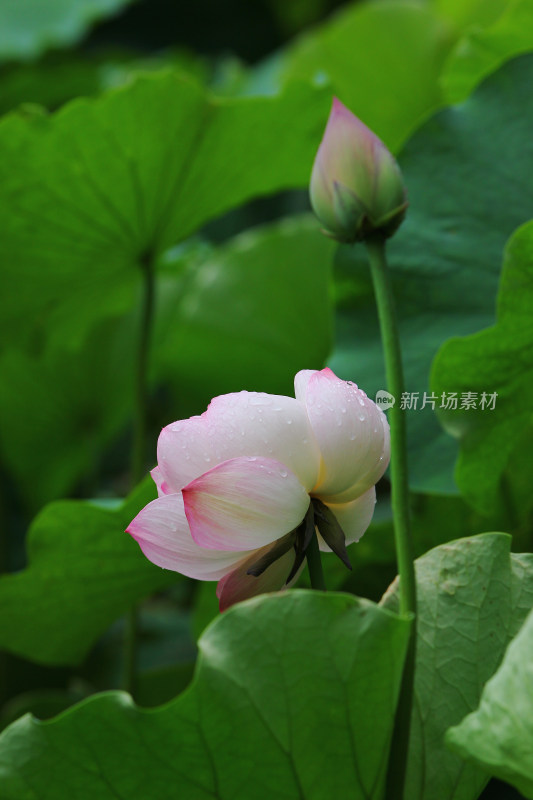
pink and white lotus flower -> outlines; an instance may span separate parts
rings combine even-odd
[[[137,514],[127,530],[139,544],[145,556],[157,565],[202,580],[218,580],[217,594],[221,610],[238,601],[266,591],[279,590],[294,578],[305,557],[306,548],[316,529],[322,551],[334,550],[349,566],[345,546],[360,539],[371,521],[375,504],[375,485],[388,465],[390,453],[389,427],[384,414],[355,384],[338,379],[330,369],[301,371],[295,376],[295,398],[246,391],[215,397],[204,414],[173,423],[161,430],[157,451],[158,465],[151,471],[160,495]]]

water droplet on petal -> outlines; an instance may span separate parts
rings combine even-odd
[[[284,478],[287,477],[288,474],[287,470],[283,470],[285,469],[281,470],[280,469],[279,475]]]

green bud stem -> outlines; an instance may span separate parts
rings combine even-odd
[[[405,411],[400,406],[400,400],[404,391],[404,384],[400,342],[390,277],[385,254],[385,238],[375,236],[365,241],[369,258],[378,312],[385,363],[388,390],[397,400],[387,413],[391,432],[391,492],[395,542],[398,566],[400,595],[400,614],[416,616],[416,583],[410,522]],[[397,709],[388,767],[386,800],[403,800],[408,752],[414,681],[416,636],[415,617],[412,626]]]

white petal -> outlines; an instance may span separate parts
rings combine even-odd
[[[383,446],[380,458],[376,461],[370,462],[368,471],[360,476],[359,481],[351,486],[345,492],[338,493],[334,496],[332,501],[336,503],[347,503],[360,496],[367,491],[368,487],[376,484],[378,480],[382,477],[389,463],[390,457],[390,429],[386,418],[381,409],[378,409],[380,413],[381,421],[383,428]],[[328,497],[325,497],[324,502],[329,502]]]
[[[342,502],[356,498],[376,482],[386,469],[389,457],[387,440],[388,424],[382,411],[355,384],[338,379],[329,368],[310,375],[305,388],[305,402],[308,416],[322,456],[322,468],[316,485],[311,492],[325,502]]]
[[[212,449],[209,439],[204,415],[174,422],[163,428],[159,437],[157,447],[158,466],[163,480],[171,493],[178,493],[183,487],[215,465]]]
[[[314,374],[318,372],[317,370],[300,370],[296,375],[294,381],[296,399],[306,405],[306,392],[309,381]]]
[[[372,487],[361,496],[352,502],[337,505],[328,503],[328,506],[335,516],[346,537],[346,546],[359,540],[367,529],[372,519],[375,507],[376,500],[375,487]],[[321,550],[327,552],[331,552],[330,548],[326,545],[319,533],[318,535],[319,545]]]
[[[283,396],[243,391],[239,393],[223,395],[213,399],[205,415],[210,442],[213,447],[216,463],[242,456],[264,457],[276,460],[285,465],[296,475],[303,486],[309,490],[316,482],[320,466],[320,453],[311,431],[305,408],[298,400]]]
[[[200,580],[217,580],[229,572],[237,562],[245,556],[245,552],[232,552],[203,549],[192,540],[184,510],[182,494],[170,494],[156,499],[143,508],[127,528],[127,532],[137,541],[146,557],[156,565]]]
[[[309,496],[294,474],[283,464],[275,460],[251,456],[231,459],[220,464],[195,480],[183,489],[185,509],[192,537],[200,547],[237,551],[255,549],[273,542],[292,530],[303,520],[309,505]]]

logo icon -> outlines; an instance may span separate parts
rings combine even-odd
[[[391,394],[385,390],[378,390],[376,394],[375,402],[383,411],[391,407],[395,404],[395,397]]]

